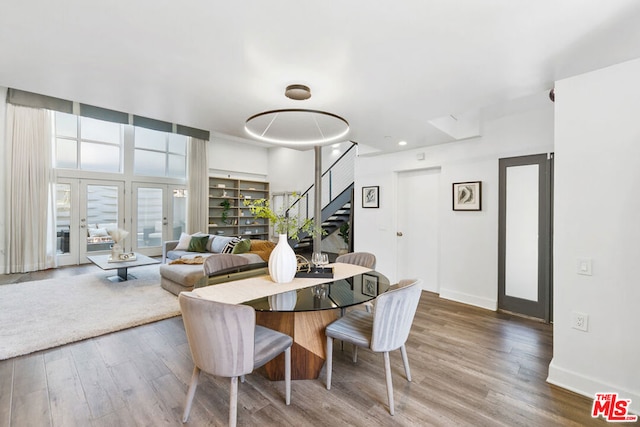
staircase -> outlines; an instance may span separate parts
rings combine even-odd
[[[339,204],[345,200],[341,197],[334,199],[335,203],[331,203],[322,209],[322,228],[324,232],[321,239],[323,239],[340,229],[343,223],[350,223],[351,215],[351,210],[353,183],[348,188],[344,190],[344,197],[349,197],[343,205]],[[313,236],[303,232],[299,234],[299,242],[292,242],[295,251],[299,252],[308,251],[313,245]]]
[[[351,208],[353,199],[354,179],[354,165],[356,153],[356,144],[354,143],[322,176],[322,209],[321,213],[322,227],[325,232],[322,237],[323,239],[340,229],[343,224],[352,220]],[[313,211],[315,192],[313,184],[288,208],[287,213],[294,214],[303,219],[313,219]],[[313,236],[301,231],[299,235],[299,241],[289,241],[296,252],[308,251],[313,245]]]

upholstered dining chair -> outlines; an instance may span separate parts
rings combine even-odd
[[[404,286],[383,293],[376,298],[376,308],[374,312],[352,311],[327,326],[325,330],[327,341],[326,387],[330,389],[331,385],[333,350],[333,340],[338,339],[352,344],[356,347],[368,347],[374,352],[383,352],[389,409],[390,414],[394,416],[394,406],[392,377],[390,363],[389,352],[400,348],[407,380],[411,381],[410,369],[405,346],[419,301],[422,290],[420,280],[413,280],[409,283],[403,282]],[[354,353],[354,362],[356,361],[357,353]]]
[[[213,273],[230,268],[243,266],[248,264],[249,260],[241,256],[236,255],[232,254],[214,254],[209,256],[204,260],[203,265],[204,273],[206,276],[210,276]]]
[[[357,265],[373,269],[375,269],[376,263],[376,259],[375,255],[367,252],[354,252],[341,255],[336,258],[336,262],[338,262]]]
[[[344,254],[337,257],[335,261],[338,262],[362,266],[368,268],[375,269],[376,263],[376,258],[374,254],[366,252],[353,252]],[[370,312],[372,311],[372,304],[368,302],[364,304],[365,309]],[[345,312],[344,308],[341,312],[341,317]]]
[[[293,340],[290,336],[255,324],[255,309],[249,306],[222,303],[200,298],[193,292],[181,292],[178,297],[191,354],[195,365],[186,399],[183,422],[188,419],[201,370],[211,375],[231,378],[230,391],[229,426],[236,426],[237,416],[238,377],[244,379],[244,375],[263,365],[280,354],[285,352],[285,403],[290,405],[291,381],[291,348]]]

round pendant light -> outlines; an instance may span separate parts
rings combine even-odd
[[[343,118],[335,114],[322,111],[305,109],[282,109],[262,112],[249,117],[245,123],[245,130],[251,137],[265,142],[293,147],[319,145],[328,144],[346,136],[349,131],[349,123]]]

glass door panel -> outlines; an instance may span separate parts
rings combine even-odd
[[[56,247],[58,255],[69,254],[70,252],[70,238],[71,216],[71,184],[56,184],[56,221],[57,243]]]
[[[137,217],[135,233],[137,237],[137,245],[138,249],[161,246],[163,240],[163,231],[166,219],[163,214],[163,204],[164,192],[162,188],[153,188],[139,187],[137,190]]]
[[[173,208],[172,223],[170,238],[172,240],[178,240],[182,232],[186,232],[187,214],[187,191],[183,188],[173,188],[171,192],[172,194],[172,204]],[[207,230],[203,230],[205,233]]]
[[[84,257],[95,253],[108,252],[114,242],[109,233],[111,231],[120,228],[124,229],[123,212],[123,204],[124,186],[122,182],[98,181],[80,182],[81,208],[79,227],[81,231],[80,238],[81,261],[85,262]],[[129,237],[121,243],[124,249],[131,246]]]
[[[78,180],[74,180],[60,179],[55,187],[56,207],[56,226],[57,248],[57,261],[59,266],[79,264],[78,227],[79,210],[78,205]]]
[[[162,254],[162,243],[167,240],[177,240],[182,232],[186,231],[186,215],[187,203],[186,190],[182,187],[158,184],[140,183],[133,183],[134,200],[132,201],[133,211],[133,220],[134,228],[133,233],[136,237],[132,241],[135,245],[134,250],[149,256],[157,256]]]

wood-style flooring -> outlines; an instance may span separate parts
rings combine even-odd
[[[552,326],[441,299],[424,291],[407,345],[413,381],[406,381],[399,351],[391,356],[396,408],[394,417],[388,414],[382,355],[361,349],[357,365],[351,362],[351,347],[335,345],[332,390],[325,390],[324,369],[319,380],[293,381],[291,406],[284,405],[284,382],[270,382],[258,372],[248,376],[245,383],[239,385],[238,424],[248,426],[580,426],[606,424],[603,420],[590,418],[592,400],[545,383],[552,354]],[[181,317],[166,320],[0,362],[0,426],[180,426],[185,396],[193,367]],[[193,426],[227,425],[229,380],[202,374],[188,425]],[[4,276],[0,283],[25,280],[33,277],[11,280]],[[55,274],[68,274],[74,270],[60,269]]]

